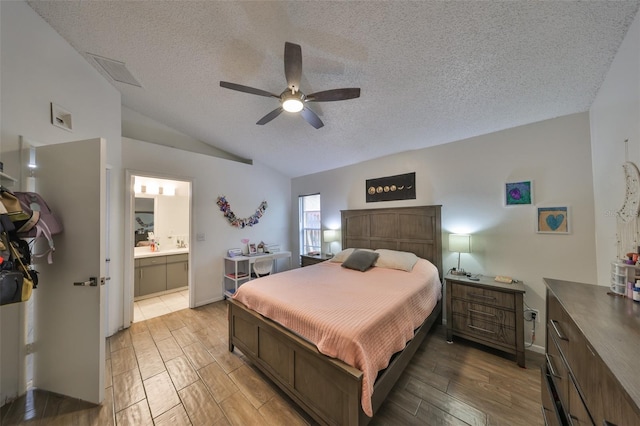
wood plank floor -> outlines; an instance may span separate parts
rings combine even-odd
[[[97,406],[35,389],[0,410],[0,425],[173,425],[311,425],[315,423],[261,374],[252,368],[238,351],[228,353],[226,305],[223,301],[195,309],[187,309],[141,322],[107,339],[106,358],[105,402]],[[527,369],[518,367],[511,356],[492,351],[458,338],[454,344],[447,344],[444,337],[444,328],[440,325],[427,337],[388,398],[372,421],[373,425],[543,425],[540,403],[540,375],[538,367],[543,363],[543,356],[527,351]]]

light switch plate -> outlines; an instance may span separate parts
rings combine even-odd
[[[52,102],[51,105],[51,123],[56,126],[68,131],[72,131],[72,116],[70,112]]]

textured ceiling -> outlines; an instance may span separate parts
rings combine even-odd
[[[129,108],[213,146],[273,167],[292,177],[331,169],[390,154],[436,145],[559,116],[588,110],[619,46],[638,9],[639,0],[619,1],[511,1],[335,2],[313,1],[296,2],[78,1],[30,1],[29,5],[85,57],[87,52],[124,62],[144,88],[112,82],[122,94],[122,103]],[[221,79],[279,94],[286,86],[283,65],[284,41],[302,45],[303,61],[302,91],[306,93],[341,87],[361,87],[360,99],[310,104],[326,125],[316,131],[299,116],[285,113],[263,127],[254,123],[278,105],[278,100],[232,91],[218,86]]]

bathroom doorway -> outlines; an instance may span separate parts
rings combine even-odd
[[[148,319],[193,306],[191,265],[192,261],[191,231],[192,213],[192,182],[184,179],[132,171],[127,171],[127,180],[129,188],[126,206],[127,213],[125,227],[128,231],[125,240],[124,285],[124,324],[128,327],[131,323]]]

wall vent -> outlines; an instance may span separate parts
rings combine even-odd
[[[142,87],[142,86],[125,66],[125,63],[86,52],[88,56],[89,56],[115,81],[135,86]]]

